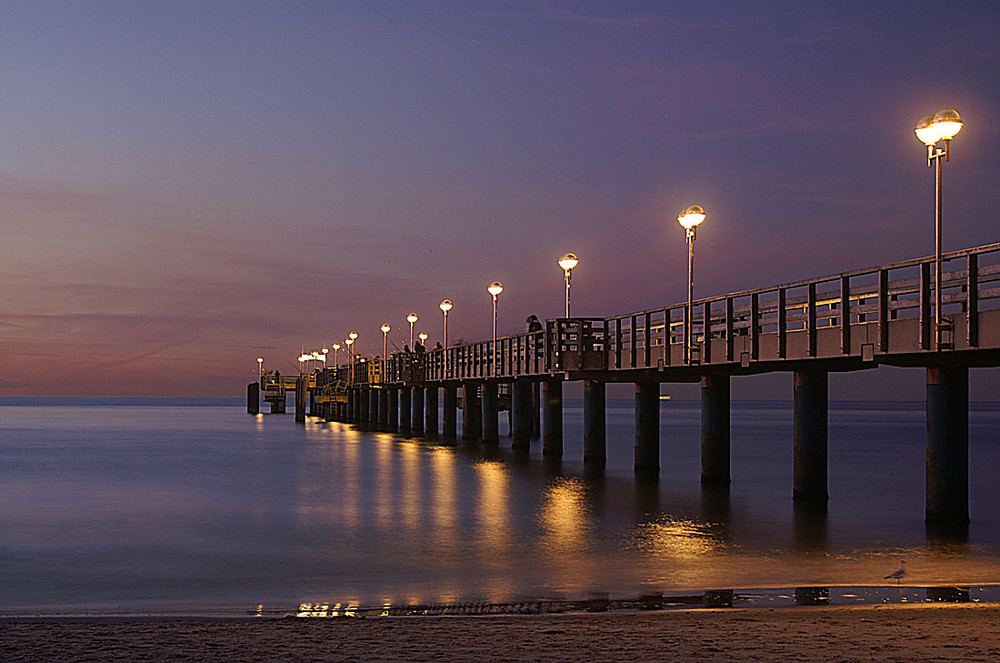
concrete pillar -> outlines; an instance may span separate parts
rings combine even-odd
[[[392,387],[387,390],[387,414],[386,431],[395,433],[399,431],[399,399],[400,389],[397,387]]]
[[[478,439],[482,433],[480,407],[478,393],[478,384],[473,382],[465,382],[463,386],[463,431],[462,435],[463,439],[474,440]]]
[[[585,380],[583,395],[584,425],[584,462],[591,464],[606,464],[606,385],[603,381]]]
[[[260,410],[260,386],[258,382],[254,382],[247,385],[247,412],[254,415],[259,414]]]
[[[648,474],[656,474],[659,470],[659,412],[660,408],[659,393],[659,382],[636,382],[635,401],[635,439],[634,468],[637,473]]]
[[[497,445],[499,443],[498,404],[498,386],[496,382],[487,382],[483,384],[481,404],[482,422],[482,439],[484,444]]]
[[[379,429],[379,397],[380,389],[370,388],[369,391],[369,411],[368,424],[374,429]]]
[[[828,499],[828,375],[825,370],[794,372],[794,479],[793,498],[797,500],[824,501]]]
[[[403,386],[399,392],[399,432],[404,435],[409,435],[411,431],[412,410],[411,397],[411,388],[407,386]]]
[[[701,480],[703,484],[727,486],[731,483],[730,444],[730,376],[726,374],[702,375],[701,388],[701,412],[702,434],[701,461]]]
[[[457,433],[457,390],[455,386],[451,385],[446,385],[443,389],[443,426],[442,435],[445,440],[452,440],[456,439]]]
[[[359,390],[359,406],[358,423],[363,427],[368,427],[370,424],[370,389],[366,387]]]
[[[296,382],[295,401],[295,421],[301,423],[305,422],[306,403],[307,397],[304,377],[299,377]]]
[[[412,419],[411,424],[411,433],[414,435],[422,435],[424,431],[424,387],[416,386],[412,388],[411,415]]]
[[[543,455],[561,458],[563,451],[563,410],[562,395],[563,385],[560,379],[549,378],[541,383],[542,401],[544,407],[543,426]]]
[[[434,438],[438,437],[438,386],[426,386],[425,397],[425,435]]]
[[[540,406],[541,400],[541,384],[538,382],[531,382],[531,405],[532,431],[532,437],[537,439],[541,434],[541,410]]]
[[[385,387],[378,390],[378,429],[384,431],[388,431],[388,424],[389,414],[388,410],[389,402],[389,393],[392,389]]]
[[[523,380],[514,380],[511,386],[512,449],[529,449],[532,429],[531,408],[531,383]]]
[[[968,422],[969,396],[968,367],[927,367],[926,403],[927,440],[926,463],[926,521],[931,524],[963,526],[969,523],[969,426]]]

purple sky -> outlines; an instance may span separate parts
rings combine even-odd
[[[561,313],[562,281],[555,259],[569,250],[581,256],[574,278],[574,313],[599,316],[674,303],[686,298],[686,247],[676,212],[696,202],[710,214],[698,234],[696,296],[712,295],[930,254],[933,250],[933,174],[911,129],[920,116],[951,105],[967,120],[945,172],[945,249],[956,249],[1000,241],[1000,14],[996,2],[645,2],[33,2],[0,4],[0,103],[4,130],[0,148],[0,394],[240,395],[261,354],[269,367],[294,371],[298,354],[359,332],[362,352],[381,353],[380,323],[392,324],[391,339],[401,347],[407,312],[416,311],[433,342],[440,337],[440,299],[451,298],[450,337],[477,340],[490,336],[489,281],[502,280],[501,333],[520,331],[527,313],[553,318]]]

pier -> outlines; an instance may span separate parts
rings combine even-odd
[[[264,373],[259,382],[248,384],[248,411],[257,414],[263,398],[275,413],[284,413],[286,391],[296,391],[296,418],[301,421],[309,414],[379,430],[452,441],[460,437],[487,445],[499,443],[497,418],[502,410],[509,411],[512,450],[525,451],[539,434],[546,458],[562,458],[562,383],[583,382],[584,462],[594,468],[605,463],[605,397],[607,383],[630,383],[635,385],[635,472],[655,476],[659,469],[661,383],[700,382],[702,399],[702,483],[723,490],[730,482],[730,385],[741,376],[781,371],[794,373],[794,500],[821,507],[828,498],[827,439],[828,381],[830,372],[870,370],[882,365],[926,368],[927,417],[926,519],[929,524],[964,527],[969,521],[968,368],[1000,366],[1000,243],[932,256],[601,318],[573,317],[547,319],[542,330],[418,353],[395,353],[385,358],[354,357],[349,363],[291,377]],[[463,409],[462,431],[457,430],[457,409]]]

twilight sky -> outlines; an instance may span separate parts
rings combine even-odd
[[[569,250],[581,256],[573,281],[575,314],[603,316],[678,302],[686,298],[686,247],[676,212],[696,202],[710,214],[698,234],[696,298],[933,253],[933,174],[911,129],[919,116],[952,106],[967,122],[945,171],[945,249],[1000,242],[1000,11],[995,0],[976,2],[523,2],[46,2],[0,2],[0,394],[241,395],[261,354],[270,368],[293,372],[298,354],[359,332],[362,352],[381,353],[380,324],[389,321],[398,347],[411,309],[435,342],[441,335],[440,299],[451,298],[450,337],[477,340],[490,336],[489,281],[502,280],[501,333],[520,331],[529,312],[544,318],[561,314],[562,276],[555,259]]]

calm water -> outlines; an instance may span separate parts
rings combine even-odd
[[[291,416],[248,416],[240,400],[202,406],[186,401],[45,400],[1,399],[0,404],[0,611],[119,610],[130,611],[291,609],[304,602],[371,605],[586,597],[595,591],[625,598],[652,591],[670,592],[811,585],[875,585],[905,557],[910,585],[998,583],[1000,574],[1000,405],[975,405],[970,417],[971,525],[967,541],[942,541],[929,536],[924,527],[924,416],[922,404],[834,403],[830,413],[830,502],[826,517],[797,511],[792,502],[792,414],[790,404],[734,402],[732,414],[732,487],[727,498],[700,488],[700,404],[664,400],[661,412],[661,471],[658,483],[632,479],[633,413],[630,401],[608,401],[609,461],[604,477],[585,476],[582,462],[582,412],[578,400],[565,402],[565,460],[558,468],[542,462],[538,440],[529,458],[511,457],[508,437],[492,455],[472,445],[444,446],[317,421],[297,426]]]

